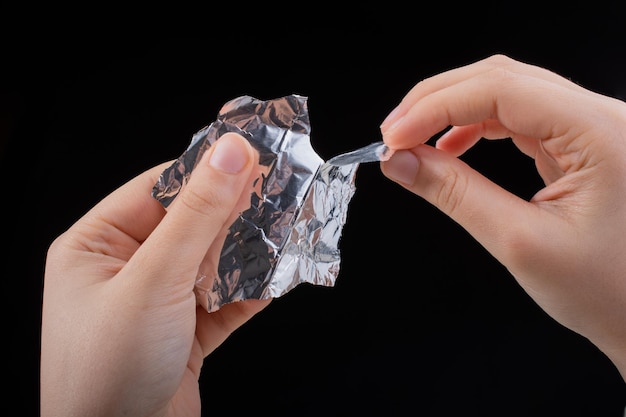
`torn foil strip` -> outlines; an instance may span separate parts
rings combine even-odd
[[[341,166],[352,164],[358,164],[366,162],[371,162],[387,160],[391,155],[391,150],[381,141],[375,142],[356,150],[335,156],[326,162],[328,165]]]
[[[210,272],[212,276],[201,275],[196,281],[195,290],[198,302],[211,313],[227,303],[248,299],[264,299],[280,297],[301,283],[328,286],[333,286],[339,273],[340,259],[339,241],[346,219],[349,203],[355,192],[355,175],[360,163],[387,160],[392,154],[381,141],[357,150],[339,155],[325,163],[313,149],[310,142],[310,127],[306,96],[292,95],[268,101],[262,101],[249,96],[242,96],[226,103],[218,114],[217,120],[194,134],[188,147],[174,163],[163,171],[153,188],[152,195],[166,207],[174,200],[205,151],[226,132],[235,132],[247,138],[259,154],[259,163],[263,172],[255,181],[261,184],[260,190],[250,194],[250,207],[239,214],[238,218],[230,227],[219,256],[217,271]]]

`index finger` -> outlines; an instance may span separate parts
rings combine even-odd
[[[385,143],[392,148],[399,149],[411,148],[423,142],[451,125],[459,126],[480,123],[490,120],[496,120],[508,130],[539,139],[564,134],[574,120],[580,123],[580,115],[566,108],[572,94],[592,94],[586,90],[563,77],[544,69],[512,60],[505,56],[494,56],[479,62],[434,76],[416,85],[380,126]]]

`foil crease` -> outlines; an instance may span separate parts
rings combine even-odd
[[[355,192],[355,175],[360,163],[384,160],[391,156],[383,142],[376,142],[358,150],[337,156],[325,163],[311,146],[307,98],[299,95],[291,95],[265,102],[250,96],[242,96],[224,104],[216,120],[193,135],[190,143],[182,155],[163,171],[153,188],[152,195],[165,207],[169,206],[181,190],[205,151],[226,132],[235,132],[247,138],[259,154],[260,175],[255,180],[256,190],[250,194],[250,207],[242,212],[230,227],[222,247],[216,271],[201,271],[194,288],[198,302],[209,312],[217,310],[226,303],[248,299],[267,299],[281,296],[302,283],[327,286],[334,286],[340,267],[339,239],[346,221],[349,203]]]

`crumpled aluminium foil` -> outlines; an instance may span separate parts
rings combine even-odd
[[[258,152],[263,174],[259,174],[260,189],[250,194],[250,207],[239,214],[238,218],[231,226],[220,253],[217,271],[204,271],[196,280],[195,290],[198,302],[209,312],[217,310],[224,304],[245,299],[268,299],[283,295],[301,283],[328,286],[333,286],[338,275],[340,263],[339,239],[346,220],[348,205],[355,192],[355,174],[360,163],[388,159],[392,154],[382,142],[376,142],[358,150],[339,155],[324,162],[313,149],[310,142],[310,127],[306,96],[291,95],[268,101],[262,101],[249,96],[242,96],[226,103],[219,112],[217,120],[194,134],[188,148],[174,163],[163,171],[153,188],[152,195],[166,207],[174,200],[205,151],[226,132],[235,132],[247,138]]]

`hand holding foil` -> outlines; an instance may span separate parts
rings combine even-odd
[[[209,311],[214,311],[227,303],[247,299],[267,299],[281,296],[301,283],[329,286],[333,286],[338,275],[340,264],[339,242],[346,219],[349,203],[355,193],[355,176],[359,163],[389,159],[391,153],[382,142],[373,143],[361,149],[338,156],[324,162],[311,147],[310,128],[306,96],[291,95],[273,100],[262,101],[249,96],[243,96],[225,103],[218,115],[217,120],[196,133],[185,151],[171,166],[164,170],[153,189],[153,196],[166,207],[173,201],[187,180],[203,153],[226,132],[235,132],[247,138],[259,154],[259,176],[255,179],[248,209],[244,210],[230,227],[220,253],[217,270],[205,271],[206,265],[201,266],[195,289],[198,303]]]

